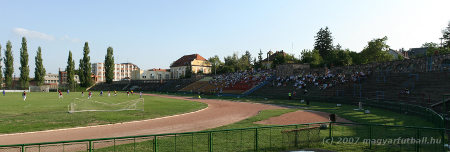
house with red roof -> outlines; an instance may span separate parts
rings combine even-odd
[[[172,78],[180,78],[185,76],[186,74],[186,70],[191,69],[191,72],[194,74],[200,73],[207,74],[211,73],[211,63],[208,61],[203,57],[198,54],[192,54],[190,55],[185,55],[180,58],[172,63],[170,67],[170,70]]]

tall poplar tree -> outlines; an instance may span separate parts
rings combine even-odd
[[[22,37],[22,46],[20,50],[20,61],[21,65],[19,68],[20,72],[20,76],[19,81],[21,88],[24,89],[29,87],[29,79],[30,81],[29,74],[28,56],[29,57],[27,50],[27,42],[25,37]]]
[[[73,59],[72,58],[72,53],[69,49],[69,55],[68,57],[66,70],[67,74],[67,79],[68,87],[72,89],[74,89],[75,83],[74,77],[75,73],[75,63]]]
[[[82,82],[81,80],[81,76],[80,77],[81,85],[84,87],[89,87],[92,85],[92,81],[91,77],[92,73],[91,69],[90,56],[89,57],[90,50],[88,45],[88,41],[87,43],[86,41],[83,50],[83,57],[80,61],[80,74],[83,78]]]
[[[0,45],[0,90],[2,88],[3,80],[2,66],[1,61],[2,63],[2,59],[1,55],[2,57],[1,52],[1,43]]]
[[[13,63],[12,46],[10,41],[7,41],[5,53],[4,62],[5,68],[4,75],[5,83],[6,87],[11,88],[12,88],[13,75],[14,71]]]
[[[113,49],[112,47],[108,47],[107,50],[107,54],[106,54],[104,63],[105,73],[106,82],[110,84],[111,84],[114,78],[114,62]]]
[[[43,85],[44,83],[44,79],[46,72],[46,71],[43,65],[42,53],[41,52],[41,48],[39,45],[35,59],[35,73],[34,71],[35,76],[34,80],[36,81],[36,85],[39,86]]]

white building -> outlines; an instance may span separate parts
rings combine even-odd
[[[59,83],[59,75],[57,74],[53,74],[49,73],[45,75],[44,78],[44,84],[54,85],[58,85]]]
[[[123,63],[119,64],[115,64],[114,71],[114,77],[113,81],[118,81],[126,79],[131,79],[133,70],[134,71],[139,70],[139,67],[134,64],[130,63]],[[105,73],[104,63],[92,63],[92,72],[95,78],[96,82],[106,82]]]
[[[170,69],[160,69],[161,68],[157,69],[141,70],[139,70],[134,71],[133,70],[131,79],[136,80],[159,80],[170,79],[171,77]]]

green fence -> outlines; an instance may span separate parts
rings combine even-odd
[[[445,151],[444,143],[445,137],[445,130],[441,128],[415,127],[348,123],[329,122],[316,123],[248,128],[192,132],[136,136],[68,141],[42,143],[11,145],[0,145],[0,152],[8,152],[65,151],[97,151],[102,152],[119,151],[171,152],[200,151],[216,152],[240,151],[244,152],[251,151],[276,151],[295,150],[307,148],[315,148],[342,151]]]

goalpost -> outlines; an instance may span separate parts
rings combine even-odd
[[[108,103],[94,100],[90,99],[82,99],[76,98],[75,100],[68,105],[68,111],[69,113],[82,112],[99,112],[104,111],[102,112],[123,111],[127,111],[131,110],[144,111],[144,98],[140,98],[117,103]]]

